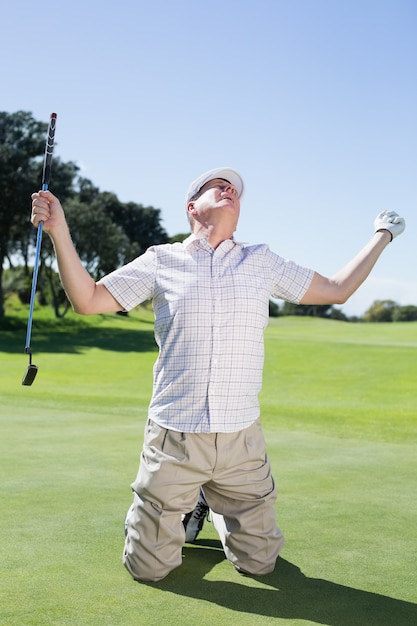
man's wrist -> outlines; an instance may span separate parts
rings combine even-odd
[[[394,238],[392,232],[388,229],[384,228],[380,228],[375,231],[376,233],[380,232],[384,233],[385,232],[389,234],[390,236],[390,242],[392,242],[393,238]]]

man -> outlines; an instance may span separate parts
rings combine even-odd
[[[241,176],[232,168],[217,168],[201,175],[191,184],[186,196],[186,207],[192,233],[184,242],[154,246],[138,258],[95,283],[83,267],[74,248],[59,200],[47,190],[33,194],[32,222],[36,226],[42,221],[54,244],[62,283],[75,311],[84,315],[130,309],[151,298],[155,315],[155,337],[160,350],[154,369],[154,383],[140,464],[136,480],[132,483],[133,503],[126,518],[126,535],[123,562],[135,580],[159,581],[180,564],[185,533],[181,518],[196,506],[201,485],[227,558],[239,572],[260,575],[273,571],[284,537],[276,524],[275,509],[276,493],[259,418],[258,394],[261,388],[263,361],[263,333],[268,321],[269,296],[304,304],[342,304],[364,281],[387,244],[405,229],[405,221],[393,212],[383,212],[375,219],[375,233],[370,241],[347,266],[330,278],[286,260],[271,252],[267,245],[246,246],[234,240],[244,185]]]

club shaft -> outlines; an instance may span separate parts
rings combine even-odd
[[[42,220],[38,226],[36,247],[31,292],[28,323],[26,339],[25,352],[30,354],[30,348],[34,306],[35,301],[41,249],[43,226]],[[45,148],[42,178],[42,191],[48,190],[52,159],[57,113],[51,113]]]
[[[33,314],[36,292],[38,274],[40,257],[41,244],[42,238],[43,222],[40,222],[38,227],[36,248],[31,290],[30,303],[27,331],[25,351],[27,354],[30,350],[31,334],[32,328]]]

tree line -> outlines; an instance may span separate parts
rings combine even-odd
[[[117,267],[134,259],[151,245],[168,242],[169,238],[161,222],[161,210],[132,202],[122,203],[114,193],[99,190],[90,180],[80,176],[78,166],[72,162],[62,162],[58,156],[53,159],[53,191],[63,202],[75,246],[85,267],[96,280]],[[32,271],[30,264],[36,244],[36,230],[29,224],[31,193],[40,188],[47,123],[36,121],[30,112],[19,111],[15,113],[0,112],[0,183],[2,191],[0,197],[0,318],[5,316],[4,296],[12,290],[24,301],[29,300]],[[57,317],[65,315],[69,305],[61,287],[54,265],[54,253],[49,237],[44,237],[42,244],[38,280],[38,296],[41,303],[53,305]],[[7,262],[8,270],[3,270]]]
[[[99,190],[89,179],[80,176],[78,165],[73,162],[62,162],[58,156],[53,159],[53,191],[63,202],[74,242],[83,264],[96,281],[115,268],[134,259],[152,245],[182,240],[186,235],[181,233],[170,238],[162,225],[160,209],[132,202],[122,203],[114,193]],[[36,231],[29,223],[31,193],[40,187],[46,135],[48,124],[35,120],[30,112],[20,111],[14,113],[0,112],[0,230],[0,319],[5,316],[5,296],[16,292],[23,303],[28,303],[30,298],[32,275],[31,263],[36,245]],[[401,306],[390,300],[376,300],[362,318],[346,316],[341,310],[330,305],[303,306],[286,302],[279,304],[271,300],[269,310],[270,316],[295,315],[320,317],[350,321],[378,322],[397,321],[417,321],[417,306]],[[70,305],[63,291],[55,268],[53,248],[49,238],[45,237],[42,243],[37,295],[40,303],[53,306],[57,318],[64,316]]]
[[[400,305],[392,300],[375,300],[362,316],[346,316],[343,311],[331,305],[297,305],[289,302],[285,302],[281,305],[273,301],[270,302],[270,317],[276,317],[289,315],[300,316],[311,316],[353,322],[394,322],[417,321],[417,306],[413,305]]]

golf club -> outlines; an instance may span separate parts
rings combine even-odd
[[[43,222],[40,222],[38,227],[36,248],[31,291],[29,314],[26,339],[25,353],[29,355],[29,364],[22,380],[22,385],[28,386],[32,385],[38,371],[38,367],[32,363],[32,354],[30,346],[34,304],[35,299],[42,237]],[[48,190],[50,176],[56,123],[57,113],[51,113],[46,142],[42,179],[42,191]]]

